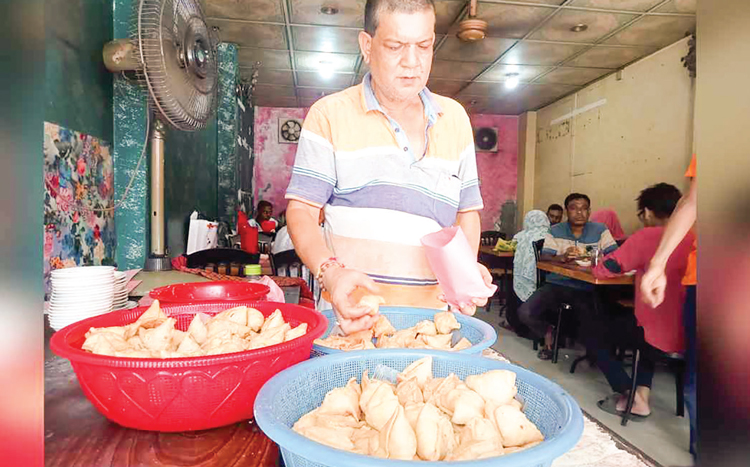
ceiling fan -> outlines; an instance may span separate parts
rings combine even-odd
[[[459,30],[457,33],[457,37],[464,42],[476,42],[484,39],[486,36],[488,26],[487,22],[476,18],[477,14],[477,0],[470,0],[469,5],[469,13],[468,18],[459,23]]]

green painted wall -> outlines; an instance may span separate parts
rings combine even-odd
[[[138,85],[130,82],[120,75],[114,75],[113,86],[114,125],[112,141],[115,176],[115,201],[122,199],[128,186],[130,186],[127,196],[115,212],[115,226],[117,237],[117,245],[116,260],[120,269],[143,268],[148,246],[147,210],[148,194],[148,153],[141,159],[146,133],[146,97]],[[114,4],[107,2],[114,10],[112,21],[115,38],[127,38],[131,24],[132,0],[114,0]]]
[[[111,0],[45,0],[45,120],[73,130],[92,135],[111,143],[113,134],[113,76],[105,68],[102,61],[102,46],[113,38],[113,13]]]
[[[185,253],[188,229],[188,218],[194,209],[202,213],[209,219],[217,219],[217,130],[216,117],[214,116],[203,131],[185,132],[168,129],[165,144],[165,210],[167,221],[167,243],[171,257]]]
[[[238,150],[239,112],[238,99],[236,90],[239,77],[238,48],[236,44],[226,43],[221,43],[218,48],[219,66],[219,105],[217,110],[218,188],[218,219],[229,221],[231,226],[236,225],[237,193],[239,186],[239,161]]]

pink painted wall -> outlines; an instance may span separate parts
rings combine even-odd
[[[260,200],[270,201],[274,207],[274,217],[286,209],[287,202],[284,198],[285,192],[289,182],[298,144],[280,143],[279,130],[279,120],[285,121],[291,118],[303,120],[307,113],[308,108],[284,108],[256,107],[255,112],[254,141],[254,197],[256,204]]]
[[[482,225],[482,230],[492,230],[495,223],[500,218],[503,206],[507,201],[512,201],[515,210],[517,183],[518,124],[518,116],[472,114],[470,117],[473,128],[490,127],[498,129],[498,152],[477,152],[477,163],[481,186],[481,190],[485,208],[481,213]],[[517,222],[518,216],[513,213]]]
[[[286,208],[285,191],[289,181],[297,147],[296,144],[279,143],[279,118],[283,121],[290,118],[304,120],[308,108],[281,108],[257,107],[255,112],[254,169],[254,194],[256,202],[261,199],[270,201],[274,206],[275,216]],[[477,162],[485,208],[481,213],[482,223],[482,230],[492,230],[495,223],[501,216],[503,204],[510,200],[515,207],[518,139],[518,116],[489,115],[476,114],[471,116],[473,128],[486,127],[498,128],[499,134],[498,152],[477,152]]]

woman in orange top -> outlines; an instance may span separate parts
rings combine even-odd
[[[655,307],[663,302],[667,281],[665,270],[667,262],[672,253],[695,224],[697,213],[696,155],[694,155],[685,177],[691,178],[691,184],[688,194],[681,199],[664,232],[658,248],[651,261],[647,271],[642,278],[640,290],[644,301]],[[697,449],[696,394],[696,298],[697,276],[697,238],[688,260],[688,266],[682,283],[687,286],[684,310],[684,324],[687,348],[685,354],[687,365],[685,388],[685,400],[690,420],[690,451],[695,458]]]

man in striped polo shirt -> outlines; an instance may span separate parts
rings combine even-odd
[[[433,94],[425,86],[430,73],[435,37],[435,12],[432,0],[368,0],[365,9],[365,31],[359,33],[359,43],[363,58],[371,69],[361,84],[321,99],[312,106],[304,122],[292,176],[286,195],[288,227],[296,250],[303,261],[322,282],[344,331],[349,332],[370,327],[375,319],[365,315],[366,309],[355,306],[357,287],[381,295],[388,305],[444,308],[437,281],[426,259],[420,239],[425,235],[453,225],[461,225],[475,252],[479,247],[481,198],[470,121],[463,107],[454,100]],[[469,314],[486,303],[486,299],[475,299],[456,310]],[[323,208],[327,222],[322,235],[317,227],[318,213]],[[491,283],[491,274],[478,264],[486,283]]]
[[[572,193],[566,197],[564,204],[567,216],[567,222],[562,222],[553,226],[545,237],[541,256],[541,260],[563,263],[571,263],[577,258],[581,250],[596,247],[605,255],[614,251],[619,247],[604,223],[589,222],[591,201],[587,195],[579,193]],[[546,275],[546,283],[536,291],[518,310],[519,319],[531,330],[534,338],[545,338],[545,345],[538,353],[538,357],[543,360],[552,359],[551,339],[546,337],[551,321],[549,313],[558,309],[560,303],[566,302],[572,305],[580,323],[587,323],[586,317],[591,315],[593,308],[593,286],[582,281],[551,273]]]

